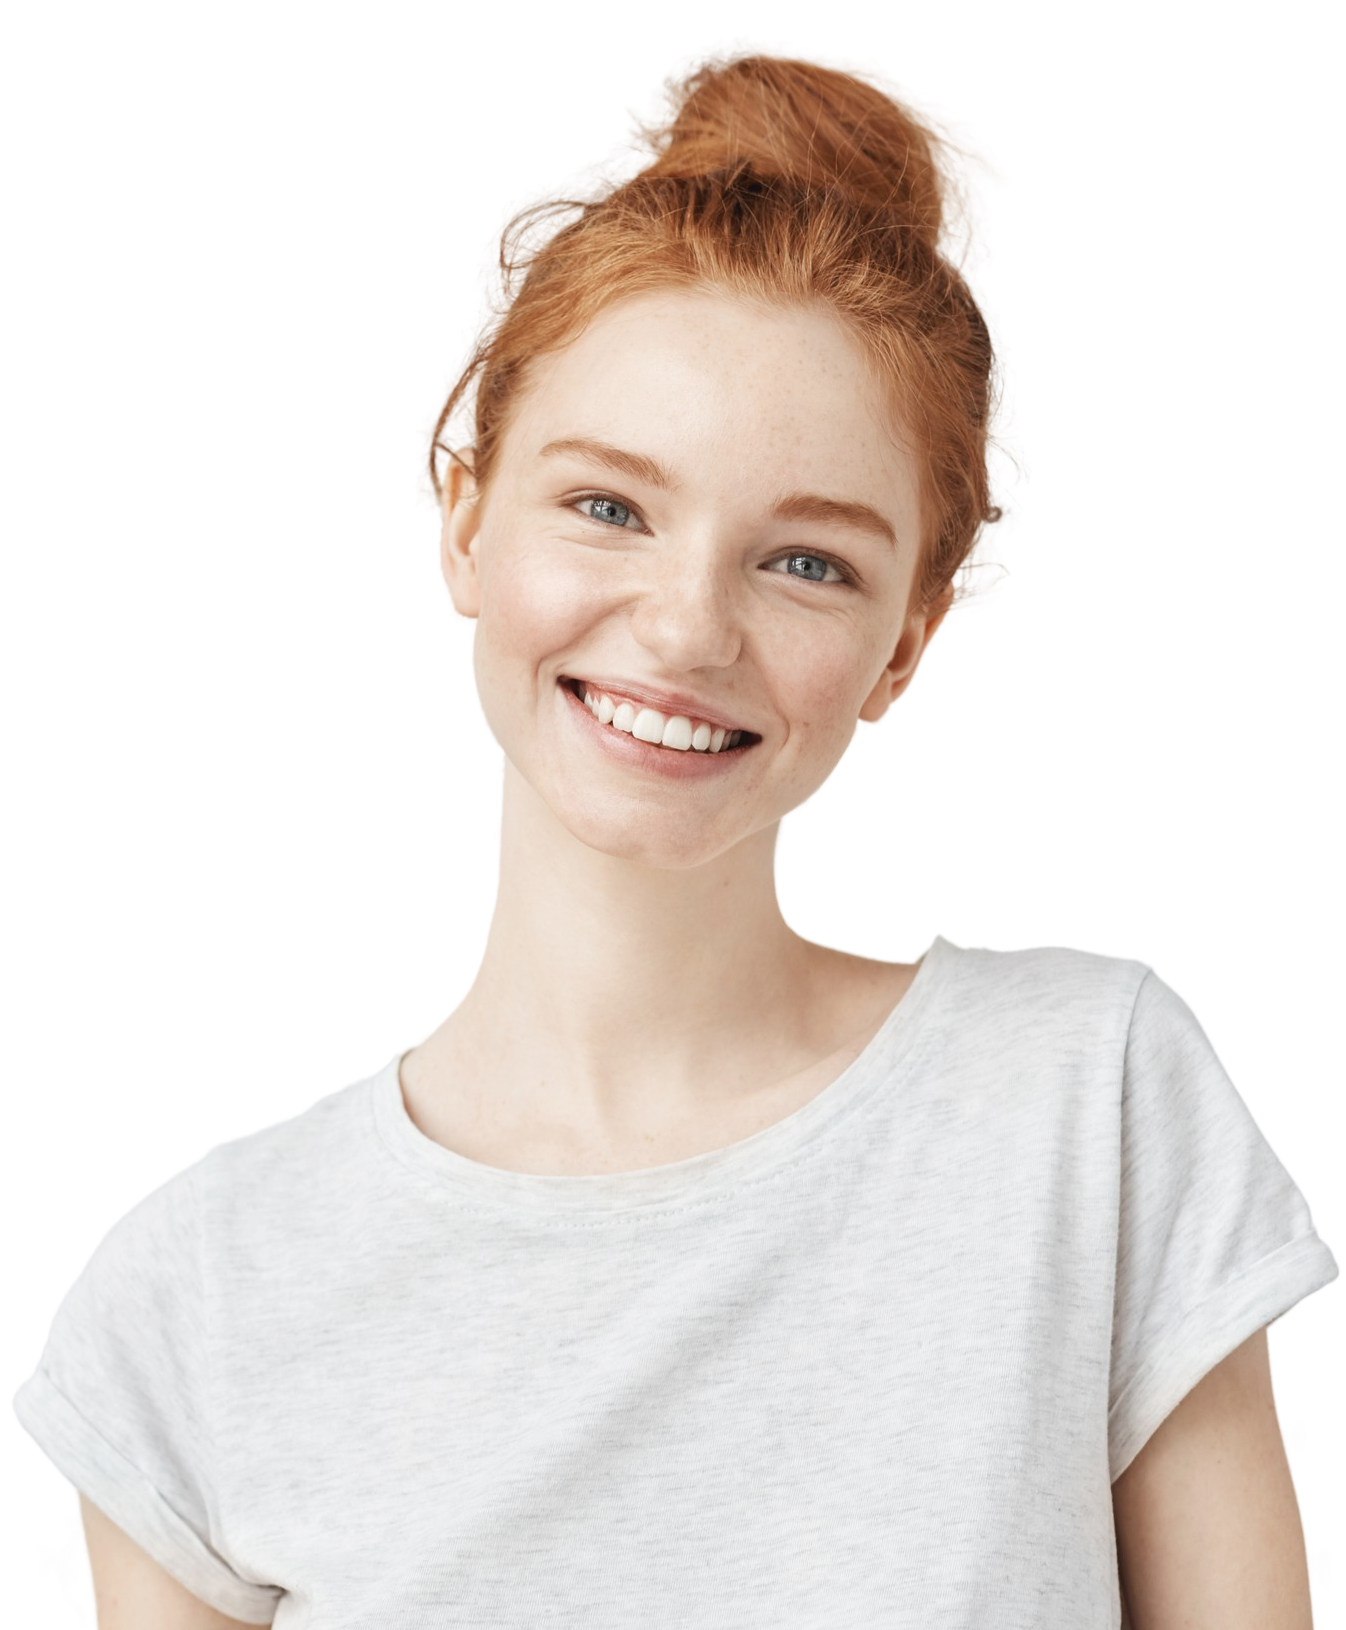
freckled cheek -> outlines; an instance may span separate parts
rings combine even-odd
[[[491,645],[520,657],[541,660],[579,634],[601,613],[603,597],[600,582],[578,566],[562,544],[550,549],[539,547],[500,551],[482,570],[481,636],[487,636]]]
[[[806,647],[792,654],[778,671],[789,674],[788,685],[778,692],[784,702],[792,733],[801,744],[815,746],[849,739],[864,698],[860,691],[864,679],[852,655],[844,650],[821,647]]]

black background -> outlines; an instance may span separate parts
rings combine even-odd
[[[452,1007],[476,966],[494,882],[495,754],[477,718],[464,644],[433,573],[435,525],[412,507],[418,429],[473,312],[476,261],[506,202],[606,152],[673,60],[713,36],[17,37],[13,43],[13,626],[15,641],[15,923],[11,1388],[32,1368],[55,1301],[106,1225],[206,1146],[288,1114],[382,1062]],[[1073,944],[1148,958],[1192,1003],[1340,1257],[1338,1031],[1338,37],[909,36],[792,34],[795,44],[879,62],[974,122],[1015,183],[990,197],[995,264],[982,275],[1017,370],[1019,426],[1034,469],[1002,599],[948,631],[890,723],[862,738],[783,844],[780,897],[798,930],[875,955],[913,956],[938,929],[964,944]],[[1282,1425],[1307,1420],[1310,1448],[1293,1462],[1311,1545],[1339,1549],[1339,1287],[1302,1305],[1272,1337]],[[71,1493],[10,1421],[15,1622],[51,1622],[56,1586],[31,1576],[36,1538],[57,1545]],[[1335,1623],[1335,1595],[1315,1590],[1319,1624]]]

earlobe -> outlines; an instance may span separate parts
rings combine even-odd
[[[441,569],[456,610],[463,616],[475,617],[479,614],[480,594],[478,571],[477,539],[480,522],[477,487],[471,465],[460,455],[451,455],[445,474],[442,492],[442,522],[440,542]]]
[[[914,613],[909,616],[897,645],[857,716],[868,722],[876,722],[909,685],[925,649],[944,618],[952,602],[952,595],[950,591],[943,595],[924,613]]]

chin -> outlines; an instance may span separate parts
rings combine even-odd
[[[653,831],[647,822],[634,817],[627,822],[617,818],[566,819],[562,822],[575,838],[592,850],[629,863],[657,870],[680,871],[693,869],[714,859],[740,840],[736,838],[715,844],[685,830]]]
[[[734,825],[732,830],[672,818],[651,820],[649,805],[626,804],[614,799],[604,808],[553,808],[553,814],[570,835],[589,849],[636,866],[670,872],[690,871],[710,864],[754,837],[757,830]]]

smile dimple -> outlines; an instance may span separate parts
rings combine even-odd
[[[656,709],[602,691],[580,679],[565,681],[600,724],[622,731],[650,744],[678,750],[716,753],[750,745],[757,738],[745,730],[730,730],[683,715],[665,714]]]

